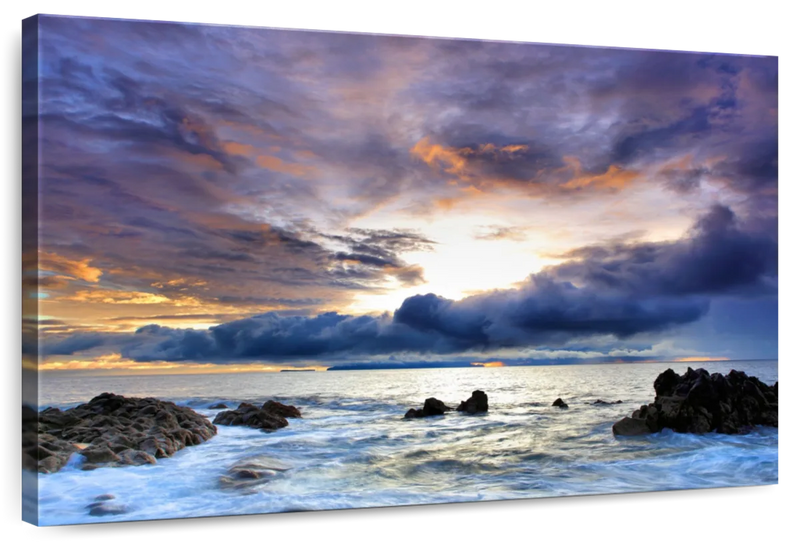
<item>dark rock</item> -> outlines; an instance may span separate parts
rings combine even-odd
[[[613,435],[630,436],[634,436],[648,434],[652,432],[649,428],[645,420],[626,417],[617,422],[612,427]]]
[[[756,425],[778,427],[778,385],[769,386],[754,377],[749,377],[743,372],[732,370],[726,377],[719,373],[709,374],[706,370],[689,368],[683,377],[669,369],[658,376],[653,384],[657,394],[654,402],[633,412],[632,416],[616,423],[612,429],[615,435],[642,434],[642,424],[653,434],[667,428],[683,433],[702,433],[715,432],[729,434],[737,434],[746,432]]]
[[[568,404],[566,403],[559,397],[553,402],[552,406],[557,407],[564,409],[568,408]]]
[[[38,470],[38,472],[45,473],[53,473],[58,471],[66,464],[67,460],[60,457],[55,456],[51,456],[38,462],[37,467],[33,470]]]
[[[88,463],[99,464],[117,462],[121,460],[119,456],[115,454],[112,450],[104,446],[94,446],[85,449],[80,452],[86,459]]]
[[[302,418],[301,413],[299,409],[294,406],[283,404],[273,400],[268,401],[262,406],[262,410],[275,414],[284,418]]]
[[[152,455],[144,451],[129,449],[118,454],[121,460],[121,464],[127,465],[138,466],[146,464],[156,464],[157,462],[156,458]]]
[[[607,405],[622,404],[622,400],[613,401],[615,402],[606,401],[599,399],[591,403],[587,403],[587,404],[596,405]]]
[[[99,504],[89,505],[89,515],[98,517],[103,516],[117,515],[125,513],[128,511],[125,506],[121,505],[110,504],[106,502],[103,502]]]
[[[220,412],[214,419],[214,424],[232,426],[244,426],[269,431],[275,430],[288,426],[288,421],[282,416],[265,410],[249,403],[241,403],[237,409]]]
[[[216,428],[206,419],[189,408],[151,398],[128,398],[110,393],[102,393],[86,403],[64,411],[57,408],[47,408],[38,413],[28,407],[23,407],[23,467],[45,473],[56,472],[66,465],[71,455],[78,452],[85,457],[84,470],[92,470],[101,466],[115,466],[138,465],[156,462],[154,457],[168,457],[184,447],[200,444],[217,434]]]
[[[220,477],[219,482],[221,487],[225,489],[243,489],[247,490],[259,485],[261,485],[279,476],[291,468],[271,458],[264,456],[257,456],[241,460],[229,468],[224,475]]]
[[[231,475],[232,478],[238,480],[253,480],[262,479],[262,474],[254,470],[248,469],[242,469],[234,471]]]
[[[226,404],[222,403],[218,403],[209,407],[209,409],[228,409],[228,407]]]
[[[466,412],[470,414],[480,413],[488,411],[488,397],[485,392],[478,390],[474,391],[469,399],[460,403],[456,410],[462,412]]]
[[[100,502],[114,500],[116,497],[112,494],[102,494],[95,497],[94,496],[94,501],[96,501]]]
[[[407,418],[416,418],[443,415],[448,411],[452,411],[452,408],[444,404],[444,402],[435,398],[429,398],[425,400],[422,410],[412,409],[407,412],[404,417]]]

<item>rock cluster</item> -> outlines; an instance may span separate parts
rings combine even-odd
[[[444,404],[444,402],[432,397],[425,400],[424,405],[422,409],[411,409],[405,414],[405,418],[417,418],[444,415],[446,412],[454,410],[451,408]]]
[[[656,394],[654,402],[642,406],[629,417],[624,418],[613,425],[613,434],[627,436],[654,433],[666,428],[683,433],[702,433],[715,432],[729,434],[737,434],[749,431],[755,425],[778,427],[778,382],[770,387],[754,377],[748,377],[744,372],[733,370],[726,376],[718,373],[710,374],[704,369],[690,369],[681,377],[670,368],[658,376],[653,384]]]
[[[275,401],[268,401],[261,407],[248,403],[242,403],[235,409],[221,412],[214,418],[214,424],[230,426],[244,426],[269,431],[275,430],[288,426],[287,418],[301,418],[300,410],[293,406],[285,405]]]
[[[453,411],[453,408],[448,406],[442,401],[432,397],[425,400],[424,405],[422,409],[411,409],[406,412],[404,418],[408,419],[444,415],[446,412]],[[460,403],[455,411],[464,412],[470,414],[483,413],[488,411],[488,397],[485,392],[477,390],[472,393],[469,399]]]
[[[553,402],[552,406],[557,407],[564,409],[568,408],[569,407],[567,403],[565,402],[559,397]]]
[[[85,404],[63,411],[57,408],[48,408],[37,414],[33,409],[23,406],[23,467],[45,473],[57,472],[66,464],[72,454],[78,452],[86,459],[81,468],[89,470],[103,466],[118,466],[154,464],[157,458],[169,457],[184,447],[200,444],[217,434],[216,428],[206,419],[189,408],[152,398],[128,398],[110,393],[103,393]]]
[[[478,390],[474,391],[469,399],[460,403],[456,410],[460,412],[466,412],[469,414],[479,413],[488,411],[488,397],[485,392]]]

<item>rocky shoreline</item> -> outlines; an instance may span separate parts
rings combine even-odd
[[[85,459],[82,469],[89,470],[103,466],[125,466],[157,463],[155,459],[167,457],[186,447],[200,444],[217,434],[216,426],[189,408],[152,398],[128,398],[110,393],[102,393],[86,403],[64,411],[57,408],[48,408],[38,413],[28,407],[23,407],[22,444],[23,468],[44,473],[56,472],[65,466],[73,453],[80,453]]]
[[[287,418],[301,418],[300,409],[271,400],[260,407],[242,402],[237,409],[220,412],[212,422],[190,408],[153,398],[125,397],[111,393],[102,393],[86,403],[67,410],[47,408],[38,413],[28,406],[22,406],[22,468],[28,470],[43,473],[57,472],[67,464],[74,453],[83,456],[82,470],[92,470],[102,467],[134,466],[157,463],[157,459],[170,457],[183,448],[201,444],[217,434],[217,425],[245,426],[270,431],[288,426]],[[228,408],[220,402],[211,408]]]
[[[181,449],[203,443],[217,434],[217,425],[242,426],[269,432],[276,431],[289,425],[288,419],[303,417],[297,407],[270,400],[260,406],[245,402],[232,409],[222,403],[213,404],[212,409],[223,409],[211,420],[189,408],[153,398],[129,398],[104,392],[86,403],[64,411],[52,407],[38,412],[24,405],[22,412],[22,469],[47,473],[57,472],[67,464],[74,453],[83,456],[82,469],[155,464],[159,458],[169,457]],[[613,424],[612,431],[615,436],[634,436],[655,433],[667,428],[682,433],[745,433],[757,425],[778,427],[778,383],[771,386],[734,369],[726,376],[689,368],[682,377],[669,368],[654,380],[655,400]],[[411,408],[405,414],[404,419],[428,418],[458,412],[470,415],[489,413],[488,394],[477,389],[455,408],[434,397],[427,398],[421,408]],[[236,466],[226,478],[226,485],[233,487],[249,486],[248,480],[257,480],[280,471],[272,464],[258,470]],[[599,399],[584,405],[599,407],[621,404],[622,400],[608,401]],[[569,405],[559,397],[551,406],[566,409]]]

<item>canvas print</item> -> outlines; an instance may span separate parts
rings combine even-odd
[[[378,35],[38,15],[23,22],[23,385],[22,428],[23,519],[39,526],[774,484],[778,482],[778,61],[776,57]]]

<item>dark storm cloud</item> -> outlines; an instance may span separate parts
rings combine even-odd
[[[115,336],[98,333],[78,333],[59,340],[54,342],[45,342],[40,354],[45,356],[50,355],[70,355],[106,345],[116,340]]]
[[[649,296],[679,296],[725,294],[760,294],[777,292],[778,243],[774,237],[760,232],[748,232],[740,228],[732,211],[724,206],[716,206],[696,223],[691,236],[675,242],[623,244],[582,248],[566,254],[573,260],[554,269],[555,277],[598,289],[630,291]]]
[[[757,295],[776,289],[777,245],[773,239],[742,230],[729,208],[717,206],[700,218],[686,237],[675,242],[616,244],[584,248],[570,253],[571,260],[531,275],[519,288],[493,291],[454,301],[431,294],[408,297],[392,316],[352,316],[329,312],[312,317],[282,316],[271,313],[225,323],[206,331],[184,330],[152,325],[140,328],[135,335],[117,335],[112,342],[118,346],[123,356],[139,361],[165,360],[228,361],[243,359],[282,360],[304,358],[328,359],[343,356],[392,354],[396,353],[447,354],[473,350],[545,346],[551,348],[582,338],[609,336],[624,339],[643,333],[652,333],[697,321],[708,312],[713,298],[724,294]],[[97,347],[95,336],[81,335],[56,342],[49,348],[51,353],[67,353]]]

